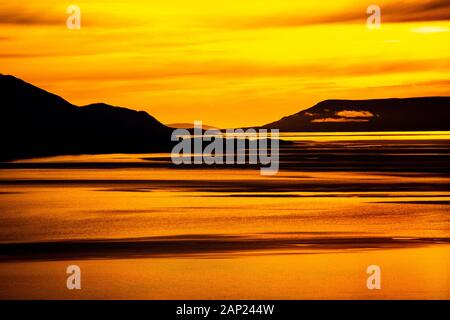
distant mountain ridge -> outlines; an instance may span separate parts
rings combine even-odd
[[[63,154],[102,153],[126,153],[167,151],[170,147],[170,135],[173,130],[167,127],[145,112],[116,107],[105,104],[95,104],[79,107],[72,104],[60,97],[32,85],[12,76],[0,74],[0,133],[2,138],[0,158],[5,159]]]
[[[169,152],[174,144],[170,139],[173,129],[164,125],[145,112],[99,103],[80,107],[72,104],[60,97],[32,85],[13,76],[0,74],[0,125],[1,145],[0,160],[68,154],[135,153],[158,152]],[[361,100],[326,100],[312,107],[262,127],[278,129],[282,131],[394,131],[450,131],[450,97],[426,97],[420,98]]]
[[[165,125],[171,128],[186,129],[190,129],[194,128],[194,123],[170,123],[172,124],[167,124]],[[202,129],[208,130],[209,129],[219,129],[218,127],[202,123]]]
[[[445,131],[450,130],[450,97],[422,97],[420,98],[404,98],[361,100],[325,100],[312,107],[263,126],[263,128],[279,129],[284,132],[345,131]]]

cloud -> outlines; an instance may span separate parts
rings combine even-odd
[[[211,15],[205,16],[200,13],[196,16],[191,16],[191,21],[196,25],[205,23],[207,27],[244,28],[265,28],[288,27],[322,24],[364,22],[367,18],[366,9],[373,2],[365,1],[355,1],[355,3],[344,5],[337,9],[327,9],[327,5],[320,10],[303,9],[295,10],[291,7],[287,10],[273,14],[269,13],[255,13],[249,10],[238,16],[234,11],[227,14],[221,12],[218,4],[217,13],[213,19],[208,19]],[[406,1],[394,0],[390,1],[380,0],[379,5],[382,11],[382,22],[442,21],[450,19],[450,0],[412,0]],[[20,5],[0,4],[0,24],[29,25],[52,25],[64,23],[67,16],[65,11],[55,11],[56,7],[26,4],[22,1]],[[101,10],[92,15],[98,23],[99,16],[103,17],[100,25],[116,23],[125,26],[140,24],[148,25],[150,19],[146,15],[147,10],[151,9],[152,4],[142,8],[142,14],[133,15],[133,20],[120,11],[120,7],[109,9],[103,14]],[[190,15],[187,11],[186,17]],[[82,23],[86,23],[85,18]],[[100,4],[96,2],[92,4]]]
[[[337,112],[336,111],[336,115],[340,117],[349,118],[370,118],[374,116],[371,112],[367,111],[359,110],[345,110]]]
[[[23,25],[48,25],[65,24],[65,20],[67,16],[63,14],[58,16],[53,16],[49,14],[48,10],[43,10],[33,9],[26,7],[22,7],[6,5],[0,5],[0,24]]]
[[[413,28],[411,31],[415,33],[419,33],[423,34],[434,33],[446,32],[450,32],[450,28],[443,27],[437,26],[425,26],[423,27]]]
[[[450,66],[447,59],[431,59],[427,60],[408,60],[400,62],[396,61],[361,63],[352,63],[337,65],[324,61],[320,63],[302,64],[277,64],[269,65],[262,63],[247,61],[219,60],[201,61],[203,62],[184,60],[174,61],[152,65],[128,65],[128,68],[111,68],[108,63],[104,64],[98,63],[96,69],[74,74],[60,74],[58,80],[104,81],[104,79],[117,79],[131,81],[137,81],[163,79],[185,79],[189,78],[228,79],[280,78],[287,78],[298,77],[304,79],[310,77],[314,78],[321,77],[333,77],[358,76],[394,74],[435,70],[443,71],[450,70]],[[115,59],[116,65],[127,65],[128,57],[120,61]]]
[[[0,3],[0,25],[27,26],[31,27],[38,26],[60,26],[66,29],[66,21],[69,16],[64,6],[38,5],[32,1],[28,4],[21,3],[12,5]],[[89,26],[94,25],[98,22],[99,25],[110,27],[117,24],[117,18],[114,16],[102,19],[102,12],[94,12],[96,13],[91,12],[90,15],[82,15],[82,26]],[[120,24],[127,26],[135,26],[135,21],[120,21]]]
[[[320,14],[320,11],[302,13],[304,12],[297,13],[285,12],[272,15],[249,18],[237,19],[230,17],[228,21],[222,20],[223,26],[231,28],[271,28],[298,27],[312,25],[342,23],[365,23],[368,16],[366,10],[371,3],[367,2],[362,4],[360,3],[348,7],[342,8],[342,10],[333,12]],[[404,22],[443,21],[450,20],[450,1],[446,0],[439,0],[417,1],[393,1],[379,5],[381,9],[381,18],[382,22],[397,23]]]
[[[370,120],[366,119],[360,119],[342,118],[321,118],[319,119],[315,119],[310,122],[317,123],[336,123],[353,122],[367,122]]]
[[[385,21],[390,22],[404,22],[427,21],[435,21],[450,20],[450,1],[446,0],[427,0],[429,1],[407,2],[404,1],[386,5],[383,11]]]

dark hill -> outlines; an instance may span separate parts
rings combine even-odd
[[[266,128],[279,129],[286,132],[317,131],[428,131],[443,131],[450,130],[450,97],[425,97],[423,98],[388,99],[362,100],[326,100],[308,109],[293,115],[285,117],[278,121],[262,126]]]
[[[156,152],[170,150],[170,138],[171,130],[146,113],[104,104],[94,104],[82,107],[76,106],[57,96],[9,75],[0,75],[0,130],[2,145],[1,159],[8,159],[63,154],[104,153],[123,153]]]

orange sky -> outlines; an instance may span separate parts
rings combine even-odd
[[[366,25],[366,8],[374,1],[348,0],[307,1],[299,0],[258,0],[234,1],[178,0],[74,1],[82,10],[81,30],[67,30],[66,23],[68,2],[52,0],[21,0],[12,2],[0,0],[0,73],[14,75],[61,96],[78,105],[101,102],[147,111],[164,123],[201,121],[221,127],[259,125],[279,119],[328,98],[364,98],[448,95],[450,86],[450,2],[446,0],[375,1],[383,10],[381,30],[369,30]]]

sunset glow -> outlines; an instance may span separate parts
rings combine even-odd
[[[346,0],[318,2],[253,0],[249,1],[136,1],[76,1],[81,9],[81,30],[67,30],[66,25],[68,3],[57,1],[22,1],[0,2],[0,73],[14,75],[59,95],[77,105],[101,102],[147,111],[163,123],[190,122],[197,120],[220,127],[261,125],[308,107],[324,99],[336,98],[357,99],[418,96],[447,95],[450,87],[450,32],[449,7],[441,0],[418,1],[377,1],[382,11],[381,30],[369,30],[366,25],[368,1]],[[423,11],[427,5],[441,9]]]

